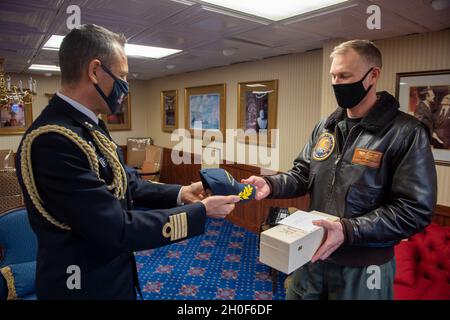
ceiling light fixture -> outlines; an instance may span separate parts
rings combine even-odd
[[[450,6],[450,0],[433,0],[431,3],[432,8],[437,11],[443,10],[449,8]]]
[[[279,0],[275,1],[271,0],[259,0],[257,4],[253,1],[231,0],[202,0],[201,2],[225,8],[259,17],[260,17],[274,21],[279,21],[313,11],[348,1],[349,0],[304,0],[300,1],[284,0]]]
[[[128,44],[128,42],[125,46],[125,52],[127,56],[137,57],[152,58],[157,59],[165,57],[181,52],[182,50],[166,48],[148,46]]]
[[[51,71],[60,71],[60,67],[56,65],[52,65],[36,64],[32,64],[29,68],[29,70],[34,70]]]
[[[182,50],[166,48],[149,46],[131,44],[125,43],[125,52],[127,56],[134,57],[150,58],[157,59],[165,57],[181,52]],[[47,50],[58,51],[65,36],[56,35],[52,35],[49,39],[44,45],[42,49]]]
[[[231,56],[235,54],[238,50],[237,48],[224,48],[222,51],[223,55],[229,57],[227,56]]]

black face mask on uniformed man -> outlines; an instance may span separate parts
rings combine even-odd
[[[373,66],[364,76],[361,80],[353,83],[339,84],[334,84],[333,87],[337,102],[340,107],[346,109],[350,109],[358,105],[365,97],[372,87],[372,85],[366,90],[364,87],[363,82],[367,76],[373,69]]]
[[[102,69],[114,80],[113,86],[110,94],[107,97],[98,84],[94,84],[95,87],[104,100],[107,104],[112,114],[114,114],[118,112],[121,105],[123,101],[129,92],[129,86],[127,82],[122,80],[118,78],[105,66],[101,64]]]

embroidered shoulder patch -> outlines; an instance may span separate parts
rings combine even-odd
[[[333,152],[335,147],[335,138],[333,134],[326,132],[321,134],[314,148],[313,153],[313,159],[317,161],[323,161],[327,159]]]

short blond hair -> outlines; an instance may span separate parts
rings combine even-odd
[[[382,68],[382,55],[380,51],[374,43],[368,40],[353,40],[344,42],[335,47],[329,57],[333,59],[336,55],[341,54],[345,54],[348,50],[353,49],[369,64],[376,67]]]

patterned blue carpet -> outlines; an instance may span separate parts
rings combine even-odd
[[[226,220],[208,219],[205,234],[179,243],[156,249],[136,253],[137,266],[144,299],[149,300],[161,300],[165,299],[180,300],[186,299],[207,300],[219,299],[240,300],[280,300],[285,298],[284,280],[286,276],[279,272],[276,292],[272,294],[272,282],[269,272],[269,267],[259,262],[259,240],[258,236],[232,224]]]

